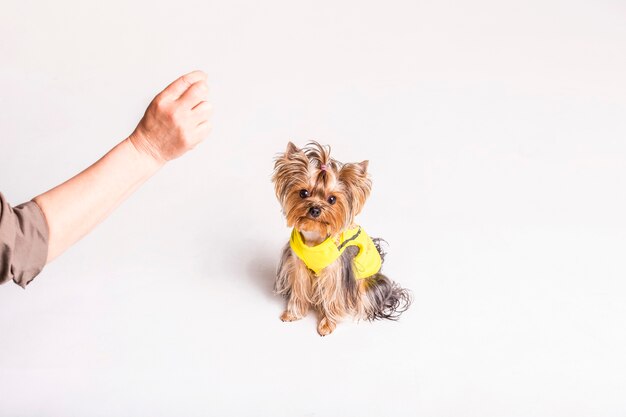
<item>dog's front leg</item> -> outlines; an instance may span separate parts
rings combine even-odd
[[[299,320],[303,318],[307,313],[309,309],[309,303],[301,299],[296,295],[292,293],[289,298],[286,309],[279,318],[284,322],[289,322]]]
[[[325,336],[331,334],[335,329],[337,324],[326,316],[322,316],[321,320],[319,321],[317,329],[319,334],[322,336]]]
[[[277,287],[284,287],[283,294],[288,294],[288,300],[287,307],[280,317],[282,321],[293,321],[298,320],[306,316],[310,307],[311,287],[311,276],[305,264],[292,253],[288,246],[284,252],[278,276]]]

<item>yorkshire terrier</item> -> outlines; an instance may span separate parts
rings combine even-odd
[[[323,337],[334,331],[338,322],[346,316],[365,320],[386,319],[396,320],[411,304],[411,294],[380,272],[385,253],[381,250],[380,239],[371,239],[360,226],[354,223],[354,218],[362,209],[371,191],[371,181],[367,173],[368,161],[344,164],[330,157],[330,148],[311,141],[301,150],[289,141],[286,151],[277,156],[272,179],[276,193],[289,227],[293,227],[290,240],[283,250],[274,287],[275,292],[288,299],[286,310],[280,316],[282,321],[293,321],[303,318],[312,306],[319,312],[318,333]]]

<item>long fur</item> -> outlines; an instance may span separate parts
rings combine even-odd
[[[316,142],[311,142],[301,150],[289,142],[286,152],[277,157],[273,178],[276,195],[282,206],[288,226],[293,226],[305,236],[316,236],[305,243],[311,245],[319,244],[328,237],[338,238],[341,232],[354,226],[354,218],[361,210],[371,191],[371,181],[367,173],[368,162],[342,164],[330,157],[330,148],[322,146]],[[349,246],[338,260],[316,275],[296,256],[288,244],[283,249],[275,284],[275,292],[287,298],[287,308],[280,318],[284,321],[297,320],[305,316],[312,306],[320,313],[318,332],[323,336],[331,333],[339,321],[347,316],[368,320],[385,319],[396,320],[411,304],[411,294],[380,272],[366,279],[357,279],[354,270],[353,261],[358,252],[358,247]],[[381,239],[373,239],[375,245],[384,261],[385,253],[381,246]],[[320,208],[320,217],[311,217],[310,212],[311,207]],[[307,192],[307,197],[302,197],[302,189]],[[330,196],[337,199],[331,204]]]

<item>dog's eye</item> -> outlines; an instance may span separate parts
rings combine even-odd
[[[334,196],[330,196],[327,201],[328,201],[328,203],[332,205],[336,203],[336,197]]]
[[[308,190],[304,189],[301,189],[299,193],[300,197],[304,199],[305,198],[309,197],[309,193]]]

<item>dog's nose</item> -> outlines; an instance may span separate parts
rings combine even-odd
[[[309,209],[309,211],[310,215],[315,218],[319,217],[321,214],[321,208],[317,206],[314,206]]]

